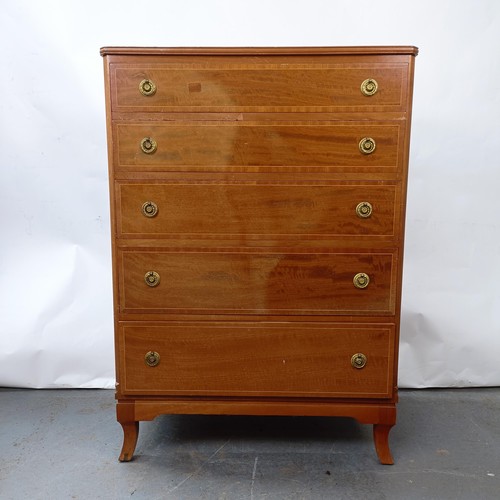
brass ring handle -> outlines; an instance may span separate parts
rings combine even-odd
[[[160,281],[160,275],[155,271],[148,271],[144,277],[145,284],[151,287],[155,287],[159,285]]]
[[[356,213],[358,217],[363,218],[368,218],[372,215],[373,209],[372,205],[368,202],[360,202],[356,207]]]
[[[147,217],[151,218],[156,216],[158,212],[158,208],[157,204],[151,201],[146,201],[142,206],[142,212],[145,217]]]
[[[366,288],[369,284],[370,280],[369,276],[365,273],[358,273],[354,276],[353,281],[353,283],[356,288],[362,289]]]
[[[360,152],[367,155],[372,153],[374,152],[376,148],[376,144],[374,139],[370,137],[366,137],[362,139],[361,139],[359,143],[359,148]]]
[[[150,351],[145,354],[145,364],[151,367],[154,367],[158,365],[160,361],[160,356],[158,352],[152,351]]]
[[[141,81],[139,85],[139,89],[142,95],[147,96],[151,96],[155,94],[157,88],[153,81],[149,80],[150,79],[146,79]]]
[[[351,358],[351,364],[354,368],[359,369],[361,369],[366,365],[367,361],[367,356],[362,353],[355,353]]]
[[[146,154],[153,154],[157,149],[157,143],[153,138],[149,137],[146,137],[141,140],[140,147],[141,145],[141,150]]]
[[[376,80],[371,78],[370,78],[363,81],[360,88],[362,93],[366,96],[371,96],[375,94],[377,92],[378,88],[378,84]]]

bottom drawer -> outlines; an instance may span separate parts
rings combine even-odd
[[[223,396],[262,397],[342,397],[383,398],[392,396],[394,384],[393,378],[395,330],[394,325],[374,324],[222,323],[198,323],[169,324],[123,323],[120,327],[118,343],[119,355],[120,392],[125,395]]]

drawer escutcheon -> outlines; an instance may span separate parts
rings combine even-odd
[[[155,271],[147,271],[144,277],[145,284],[151,287],[155,287],[159,285],[160,281],[160,274]]]
[[[366,155],[371,154],[375,151],[376,147],[376,143],[374,139],[370,137],[366,137],[362,139],[361,139],[359,143],[359,149],[361,153]]]
[[[365,273],[358,273],[354,276],[353,281],[353,283],[356,288],[363,289],[369,286],[370,280],[369,276]]]
[[[149,137],[146,137],[141,140],[140,147],[141,145],[141,150],[146,154],[153,154],[157,149],[157,143],[153,138]]]
[[[147,366],[153,367],[157,366],[160,362],[160,356],[158,352],[152,351],[150,351],[145,354],[145,362]]]
[[[362,353],[355,353],[351,358],[351,364],[354,368],[359,369],[360,369],[364,368],[367,362],[367,356]]]
[[[373,209],[372,205],[368,202],[364,201],[366,202],[360,202],[356,207],[356,213],[358,217],[363,218],[368,218],[372,215]]]
[[[376,80],[371,78],[364,80],[361,85],[361,91],[363,95],[367,96],[371,96],[375,94],[377,92],[378,88],[378,84]]]
[[[155,94],[157,88],[153,81],[149,80],[150,79],[146,79],[141,81],[139,85],[139,89],[142,95],[147,96],[151,96]]]
[[[151,218],[156,216],[158,212],[158,208],[157,204],[151,201],[145,201],[147,202],[143,203],[142,208],[141,207],[142,212],[145,217]]]

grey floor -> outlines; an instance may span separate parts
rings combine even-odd
[[[122,438],[121,429],[115,420],[113,391],[99,390],[22,390],[0,389],[0,499],[284,499],[500,499],[500,389],[474,389],[401,391],[397,426],[391,432],[391,446],[396,463],[392,466],[379,465],[373,447],[370,426],[363,426],[349,419],[280,417],[163,416],[142,424],[135,461],[121,464],[117,460]]]

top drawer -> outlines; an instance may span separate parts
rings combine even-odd
[[[257,57],[244,59],[192,56],[189,60],[166,57],[160,62],[145,62],[142,57],[130,56],[110,64],[112,110],[120,112],[364,112],[370,111],[397,112],[406,111],[409,64],[405,62],[389,62],[378,62],[363,58],[364,63],[355,58],[342,58],[340,63],[336,57],[287,58]]]

